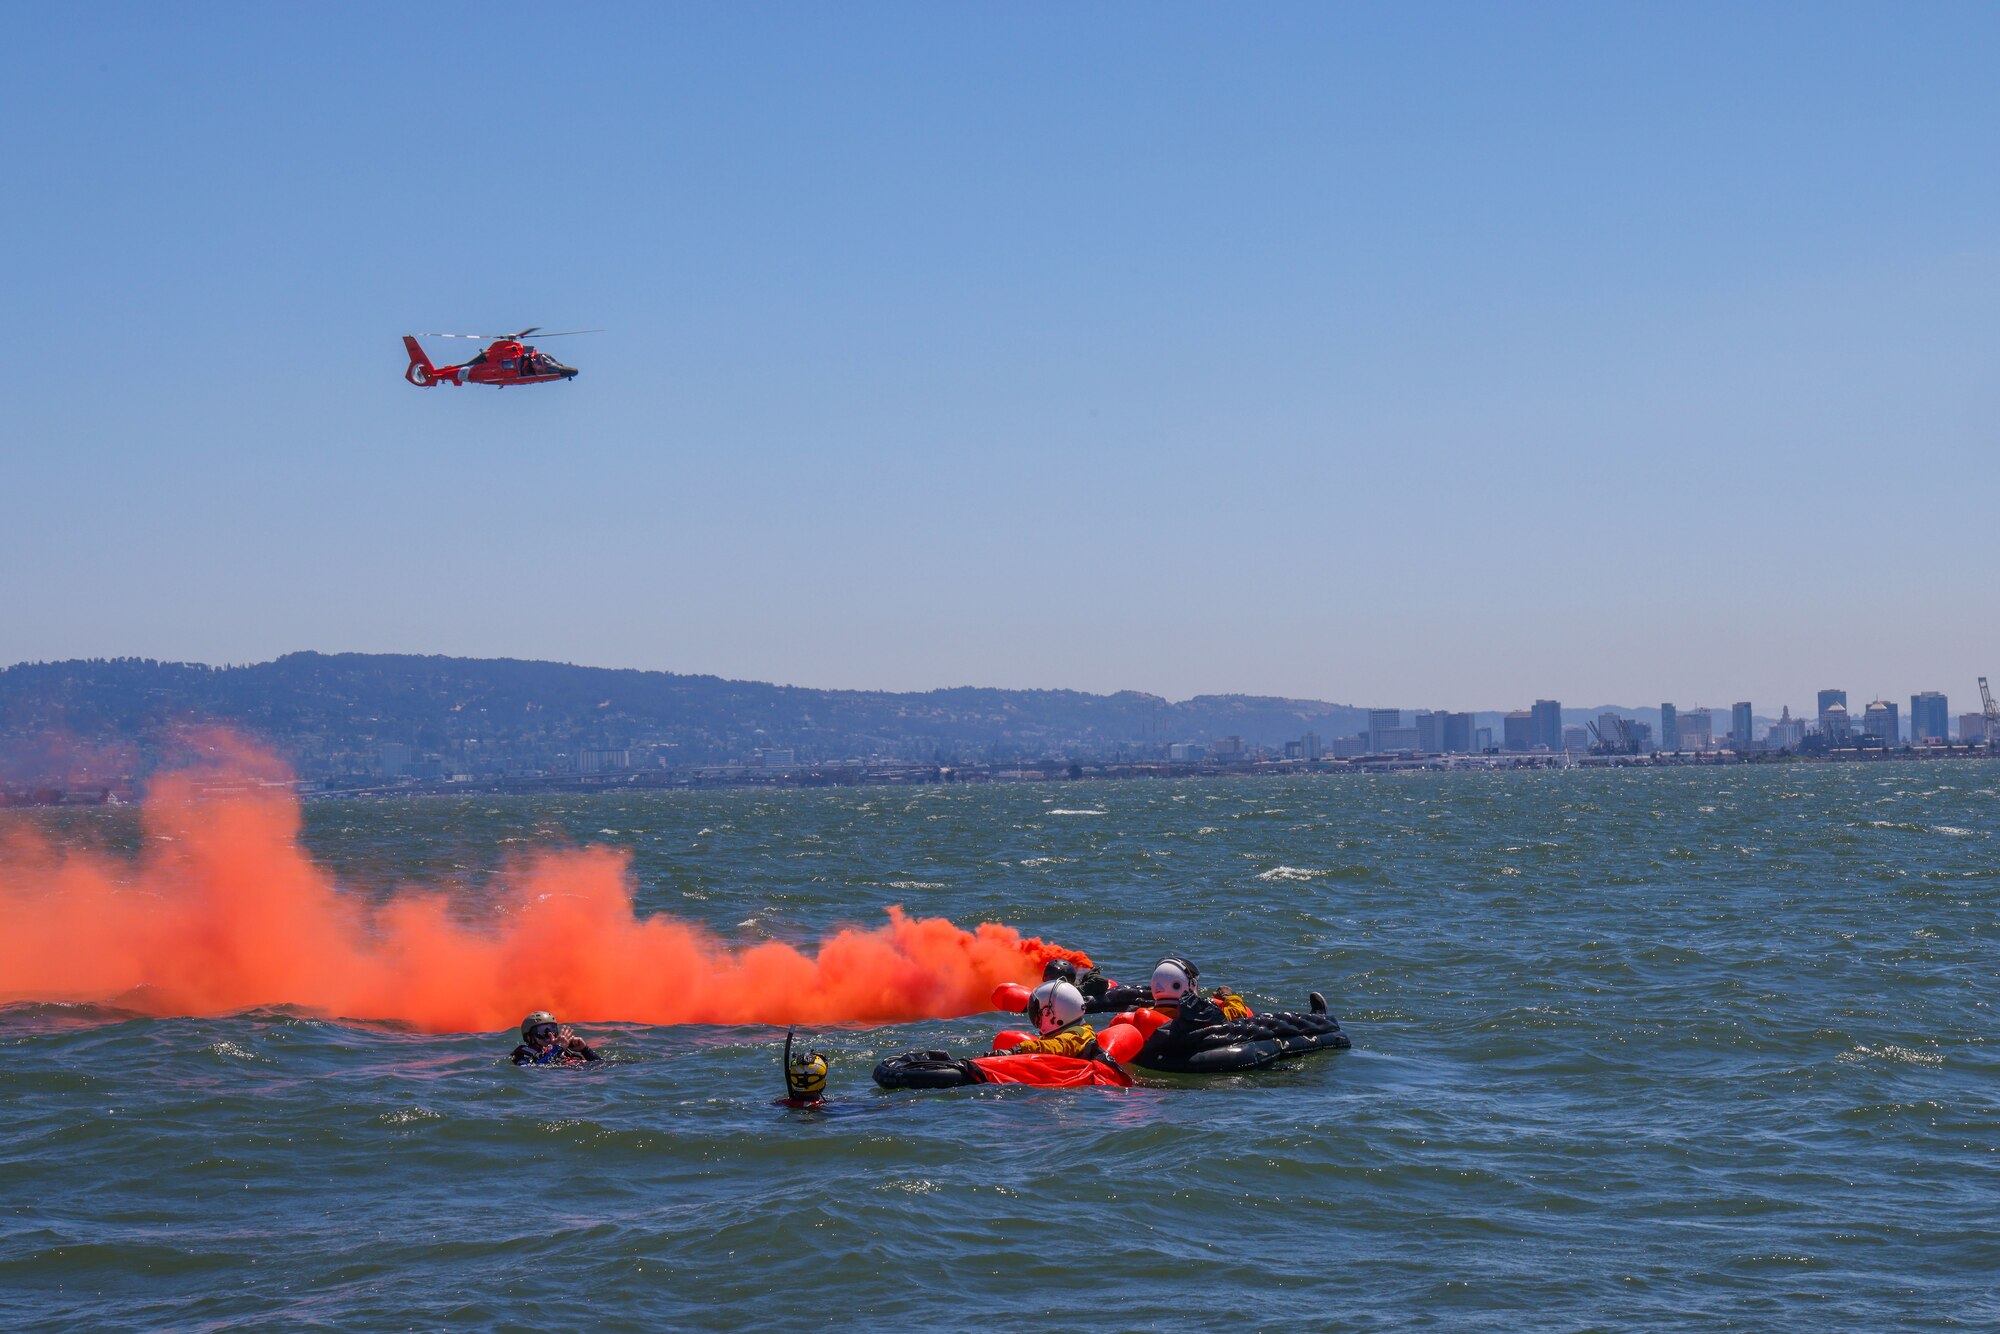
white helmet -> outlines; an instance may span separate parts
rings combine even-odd
[[[1054,980],[1040,984],[1030,995],[1025,1008],[1025,1016],[1045,1036],[1082,1019],[1084,1013],[1084,997],[1077,987],[1066,981]]]
[[[1200,972],[1192,962],[1183,958],[1171,957],[1162,960],[1156,967],[1151,977],[1151,988],[1155,1002],[1164,1001],[1177,1002],[1183,996],[1193,989]]]

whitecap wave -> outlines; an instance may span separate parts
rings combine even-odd
[[[208,1046],[206,1050],[213,1054],[233,1059],[268,1063],[269,1058],[229,1040],[221,1040]]]
[[[1867,1058],[1876,1058],[1929,1067],[1936,1067],[1944,1065],[1944,1056],[1940,1053],[1922,1051],[1896,1043],[1885,1043],[1878,1047],[1858,1044],[1848,1053],[1842,1054],[1844,1060],[1857,1060]]]
[[[443,1119],[442,1114],[427,1108],[418,1106],[381,1114],[376,1119],[378,1124],[393,1125]]]
[[[881,1191],[898,1191],[910,1194],[927,1194],[935,1192],[941,1188],[934,1182],[926,1179],[894,1180],[880,1183],[874,1188]]]

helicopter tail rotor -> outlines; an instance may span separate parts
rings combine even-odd
[[[404,340],[409,357],[409,364],[406,370],[406,380],[419,387],[429,387],[436,382],[435,368],[416,340],[415,336],[405,336]]]

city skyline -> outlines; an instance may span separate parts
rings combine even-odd
[[[1782,718],[1795,719],[1819,732],[1866,732],[1866,709],[1886,704],[1902,738],[1959,738],[1976,719],[1983,736],[1983,677],[1961,695],[1929,688],[1909,693],[1907,713],[1896,696],[1855,697],[1860,711],[1847,707],[1851,692],[1841,687],[1820,687],[1814,692],[1811,710],[1782,699],[1775,706],[1736,699],[1725,705],[1668,701],[1647,704],[1612,698],[1585,704],[1563,704],[1559,698],[1538,697],[1527,707],[1482,706],[1462,709],[1415,704],[1387,705],[1362,703],[1352,699],[1270,695],[1248,690],[1209,692],[1180,699],[1155,695],[1165,703],[1179,705],[1205,698],[1282,699],[1346,709],[1368,716],[1360,734],[1370,737],[1385,729],[1412,734],[1396,740],[1434,750],[1447,747],[1428,744],[1444,736],[1426,728],[1452,728],[1451,736],[1460,740],[1476,719],[1492,719],[1496,737],[1504,737],[1509,723],[1531,748],[1563,749],[1562,734],[1607,712],[1658,723],[1661,748],[1670,749],[1678,716],[1707,715],[1702,724],[1712,736],[1737,736],[1739,720],[1746,712],[1757,735]],[[1076,687],[1057,682],[1014,687],[971,682],[958,682],[916,691],[897,691],[881,687],[860,687],[858,693],[919,695],[967,690],[997,690],[1029,693],[1077,691]],[[478,661],[616,672],[656,672],[567,660],[509,657]],[[712,672],[670,674],[783,689],[826,690],[808,683],[725,677]],[[165,665],[189,665],[206,670],[259,665],[197,662],[186,664],[121,655],[112,661],[157,661]],[[65,665],[60,661],[38,659],[0,665],[0,670]],[[1157,694],[1133,688],[1102,692],[1080,691],[1087,695]],[[449,655],[383,655],[391,658],[455,660]],[[1953,710],[1952,698],[1973,703],[1972,709]],[[1727,721],[1718,731],[1716,715],[1727,715]],[[71,659],[72,664],[106,659]]]

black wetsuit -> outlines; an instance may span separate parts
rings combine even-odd
[[[1105,1013],[1119,1013],[1153,1005],[1154,999],[1149,985],[1132,986],[1105,986],[1085,993],[1085,1011],[1090,1014]]]
[[[573,1044],[565,1047],[553,1044],[539,1052],[525,1044],[518,1045],[513,1051],[511,1059],[514,1065],[570,1065],[598,1061],[602,1059],[596,1050],[576,1039]]]
[[[1151,986],[1116,986],[1097,969],[1092,968],[1076,976],[1073,981],[1085,999],[1085,1013],[1117,1013],[1152,1004]]]

